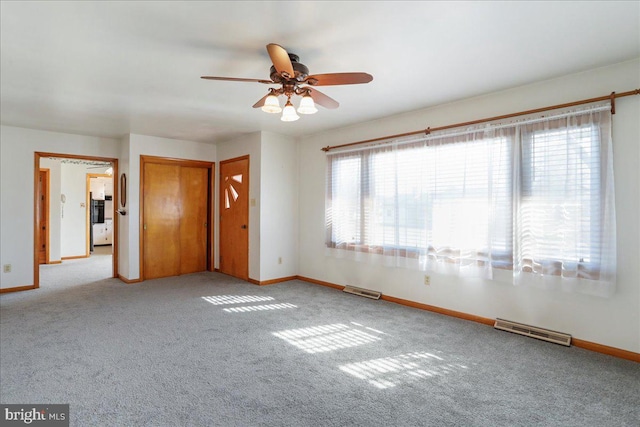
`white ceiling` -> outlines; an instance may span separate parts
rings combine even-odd
[[[509,2],[327,1],[143,2],[87,1],[14,2],[2,1],[0,14],[1,94],[1,122],[5,125],[109,137],[133,133],[204,142],[215,142],[261,130],[296,136],[308,134],[466,98],[640,57],[640,2],[592,1],[519,1]],[[321,87],[321,91],[342,104],[335,110],[320,108],[318,113],[291,123],[282,123],[279,118],[251,106],[267,93],[268,86],[258,83],[201,80],[202,75],[268,79],[271,64],[265,45],[274,42],[299,56],[312,74],[360,71],[374,75],[369,84]]]

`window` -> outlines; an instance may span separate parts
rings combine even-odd
[[[610,279],[615,273],[615,244],[611,245],[615,230],[613,210],[612,175],[610,168],[610,112],[594,108],[555,117],[473,129],[403,141],[397,141],[356,150],[328,153],[326,228],[326,244],[336,256],[351,253],[372,255],[369,260],[394,265],[412,265],[420,269],[476,275],[491,279],[493,269],[512,270],[520,280],[524,274],[595,280]]]
[[[519,237],[519,257],[523,271],[559,276],[598,279],[606,266],[602,265],[602,258],[615,248],[608,248],[603,238],[607,233],[607,206],[603,197],[607,196],[606,187],[606,164],[607,152],[603,149],[603,129],[607,129],[608,123],[584,115],[522,126],[522,191],[519,199],[518,220],[523,231]]]

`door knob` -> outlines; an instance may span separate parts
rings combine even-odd
[[[242,225],[241,228],[243,229],[247,229],[247,225],[245,224],[246,225]]]

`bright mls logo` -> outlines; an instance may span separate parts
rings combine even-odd
[[[0,406],[1,410],[0,417],[0,426],[23,426],[27,425],[39,427],[69,427],[69,404],[2,404]]]

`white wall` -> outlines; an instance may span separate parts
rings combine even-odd
[[[190,160],[208,161],[215,162],[217,149],[215,145],[189,141],[176,140],[142,135],[130,134],[128,142],[128,167],[122,170],[128,170],[127,177],[127,215],[120,218],[122,223],[127,221],[126,234],[128,245],[127,262],[127,271],[120,271],[119,274],[129,280],[135,280],[140,278],[139,225],[140,175],[140,156],[145,155]],[[123,237],[124,232],[119,236]]]
[[[114,208],[122,210],[126,215],[117,214],[118,218],[118,274],[125,278],[131,277],[130,271],[131,255],[128,242],[130,241],[129,223],[131,219],[129,215],[129,211],[131,204],[131,196],[129,191],[130,185],[130,169],[129,165],[130,147],[130,135],[125,135],[120,142],[120,152],[118,168],[119,177],[115,178],[114,185],[117,185],[120,190],[120,177],[124,173],[127,178],[126,199],[124,208],[121,203],[121,197],[118,195],[118,200],[114,200]]]
[[[248,155],[249,159],[249,196],[250,200],[249,213],[249,278],[260,281],[260,239],[261,233],[260,226],[261,204],[261,146],[262,136],[260,131],[223,143],[217,144],[218,162]],[[215,241],[216,267],[219,267],[219,213],[216,209],[215,224]],[[220,166],[216,165],[216,201],[219,199]]]
[[[482,280],[464,280],[453,277],[432,275],[430,287],[423,284],[423,272],[358,263],[353,261],[326,257],[324,249],[325,157],[322,147],[479,119],[579,100],[640,88],[640,59],[620,64],[501,92],[310,136],[302,139],[298,164],[299,169],[300,249],[299,275],[342,285],[353,285],[380,291],[384,294],[488,318],[499,317],[569,333],[576,338],[640,353],[640,229],[639,225],[640,209],[638,160],[640,156],[640,95],[617,99],[613,122],[618,238],[618,281],[616,293],[608,299],[576,293],[543,290]]]
[[[0,272],[0,289],[33,285],[34,257],[34,232],[33,228],[34,218],[34,167],[35,151],[113,158],[117,158],[119,153],[119,141],[114,139],[85,136],[35,130],[0,125],[0,265],[11,264],[13,270],[9,273]]]
[[[298,257],[298,214],[297,145],[294,139],[277,134],[263,131],[261,145],[260,197],[261,201],[260,216],[260,271],[259,280],[264,281],[297,275]]]

